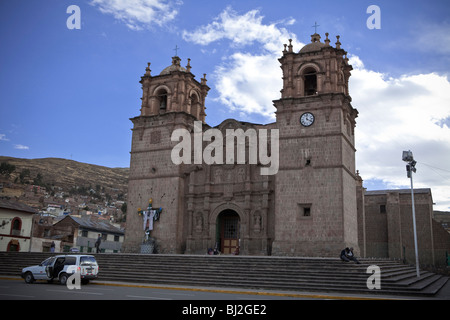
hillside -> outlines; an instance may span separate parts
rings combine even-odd
[[[38,184],[46,186],[51,186],[60,191],[69,192],[79,187],[96,189],[96,187],[111,194],[127,194],[127,188],[129,168],[111,168],[95,165],[83,163],[71,160],[56,158],[26,159],[0,156],[0,163],[4,162],[15,166],[15,170],[11,173],[7,179],[9,182],[17,184]],[[2,181],[5,181],[7,175],[1,175]]]

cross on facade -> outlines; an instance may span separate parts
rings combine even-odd
[[[311,26],[315,28],[315,33],[317,33],[317,27],[321,25],[317,25],[317,23],[316,21],[314,26]]]
[[[176,45],[175,49],[173,50],[176,52],[175,56],[179,56],[177,54],[178,49],[181,49]]]

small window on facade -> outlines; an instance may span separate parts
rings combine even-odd
[[[299,211],[300,217],[311,217],[311,204],[298,204],[299,206]]]
[[[88,231],[86,230],[82,230],[82,237],[88,237]]]
[[[117,242],[119,242],[120,236],[116,235],[114,237],[114,241]]]
[[[311,214],[311,208],[309,207],[304,207],[303,210],[303,216],[305,217],[309,217]]]
[[[380,205],[380,213],[386,213],[386,205]]]

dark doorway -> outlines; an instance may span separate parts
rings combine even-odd
[[[234,210],[228,209],[221,212],[217,217],[216,240],[219,250],[224,254],[239,254],[240,223],[240,219],[238,214]]]

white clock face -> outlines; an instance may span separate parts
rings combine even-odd
[[[313,124],[315,119],[313,114],[309,112],[305,112],[307,113],[302,114],[300,118],[300,122],[303,126],[307,127],[312,125]]]

